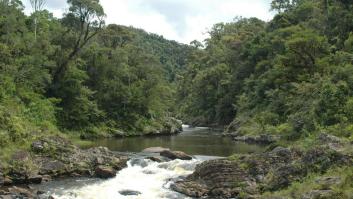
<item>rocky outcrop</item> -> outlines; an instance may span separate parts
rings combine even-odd
[[[118,171],[125,167],[128,158],[113,152],[104,147],[93,148],[86,150],[81,150],[66,139],[59,137],[51,137],[40,139],[32,143],[31,148],[31,152],[19,151],[13,154],[10,163],[11,167],[5,169],[8,171],[4,174],[0,169],[0,198],[39,198],[40,192],[28,186],[28,184],[36,184],[59,177],[79,177],[83,176],[88,177],[92,177],[107,178],[114,177]]]
[[[191,156],[185,153],[180,151],[175,151],[165,150],[161,152],[160,151],[160,156],[168,158],[172,160],[178,159],[183,160],[191,160],[192,158]]]
[[[40,191],[29,186],[12,186],[10,187],[0,187],[0,198],[5,199],[14,199],[12,198],[20,199],[24,199],[28,198],[33,199],[37,199],[42,198],[39,196],[43,194],[44,193]]]
[[[53,178],[62,177],[78,177],[82,176],[87,177],[98,177],[105,178],[114,177],[117,171],[118,171],[125,167],[128,160],[128,158],[113,152],[104,147],[93,148],[87,150],[83,150],[77,147],[67,140],[60,137],[51,137],[40,139],[32,143],[31,152],[19,151],[13,154],[10,164],[11,166],[8,168],[6,173],[0,172],[0,185],[5,185],[9,186],[18,185],[37,184],[43,181],[47,181]]]
[[[268,191],[270,192],[284,189],[289,186],[294,182],[298,182],[310,173],[322,173],[335,166],[340,166],[351,165],[353,162],[352,156],[341,152],[318,140],[318,144],[309,150],[301,150],[294,148],[277,147],[270,151],[264,152],[260,154],[250,154],[234,156],[230,159],[222,159],[206,161],[197,166],[194,172],[183,180],[174,183],[171,188],[176,191],[192,197],[227,198],[261,198],[262,193]],[[314,198],[318,195],[328,196],[329,192],[316,191],[314,189],[312,192],[303,194],[303,198]],[[332,177],[333,178],[321,179],[316,183],[336,183],[339,179]]]

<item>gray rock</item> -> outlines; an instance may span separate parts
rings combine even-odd
[[[122,190],[118,192],[121,193],[119,194],[126,196],[134,196],[142,194],[140,193],[142,192],[131,190]]]
[[[334,196],[334,192],[331,190],[313,190],[307,193],[303,194],[302,199],[320,199],[337,198],[335,197]]]
[[[171,185],[170,188],[176,192],[181,193],[190,197],[194,197],[197,198],[205,196],[209,192],[207,187],[201,184],[193,182],[183,181],[185,182],[177,182]]]
[[[343,180],[339,177],[335,176],[331,177],[320,177],[315,180],[316,183],[320,185],[325,187],[329,187],[331,186],[340,184],[342,181]]]
[[[132,166],[138,166],[143,167],[143,168],[148,166],[148,164],[146,160],[145,159],[135,158],[137,159],[132,159],[130,162]]]
[[[57,176],[67,172],[66,171],[67,165],[60,161],[45,158],[40,160],[41,165],[40,166],[40,170],[39,174],[44,175],[48,175]]]
[[[148,157],[146,158],[152,161],[157,162],[159,163],[164,161],[159,157],[152,156],[154,157]]]
[[[1,187],[4,183],[4,177],[3,173],[0,172],[0,185]]]
[[[36,141],[32,143],[31,147],[32,151],[33,151],[37,153],[43,152],[45,148],[44,143],[41,141]]]
[[[161,156],[166,157],[172,160],[178,159],[185,160],[191,160],[192,158],[191,156],[183,152],[179,151],[174,151],[167,150],[160,152],[160,154]]]

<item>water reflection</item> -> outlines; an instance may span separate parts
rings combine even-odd
[[[227,137],[222,137],[220,132],[210,130],[206,128],[193,128],[185,127],[184,132],[176,136],[145,137],[137,137],[118,139],[105,139],[97,140],[92,146],[105,146],[114,151],[127,152],[140,152],[144,149],[150,147],[156,147],[158,146],[168,148],[172,150],[180,150],[192,155],[224,156],[228,156],[235,153],[246,153],[257,152],[262,151],[263,147],[256,145],[250,145],[243,143],[238,143],[233,141]]]

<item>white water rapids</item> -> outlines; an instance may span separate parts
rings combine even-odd
[[[115,178],[104,180],[80,179],[82,180],[68,180],[47,185],[46,189],[47,193],[46,196],[50,195],[57,199],[186,199],[188,197],[172,191],[169,187],[173,179],[191,174],[198,163],[205,159],[200,157],[189,161],[176,160],[167,162],[159,163],[143,159],[133,159],[128,162],[128,167],[120,171]],[[127,191],[137,191],[140,195],[123,195],[118,192]]]

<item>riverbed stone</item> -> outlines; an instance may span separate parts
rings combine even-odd
[[[160,157],[153,156],[151,157],[147,157],[147,159],[151,160],[151,161],[160,163],[163,162],[162,158]]]
[[[116,170],[111,167],[105,166],[100,166],[96,167],[95,171],[95,175],[99,178],[107,179],[108,178],[112,178],[116,176]]]
[[[192,158],[193,157],[181,151],[175,151],[165,150],[159,153],[162,157],[166,157],[172,160],[178,159],[183,160],[191,160]]]
[[[134,196],[142,194],[141,192],[132,190],[123,190],[119,191],[120,194],[126,196]]]
[[[33,175],[35,176],[31,176],[28,178],[28,182],[31,184],[40,184],[42,182],[43,178],[41,175]]]

